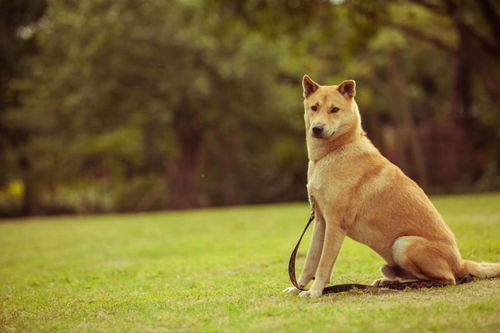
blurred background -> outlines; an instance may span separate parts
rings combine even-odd
[[[301,77],[306,72],[320,84],[336,84],[348,78],[357,80],[357,98],[366,131],[378,149],[430,193],[461,193],[500,189],[500,10],[498,0],[403,0],[397,1],[327,0],[166,0],[0,0],[0,216],[143,211],[305,200],[307,159],[304,135]]]

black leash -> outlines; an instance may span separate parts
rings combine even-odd
[[[300,287],[297,282],[296,278],[295,269],[295,265],[296,255],[302,239],[308,228],[314,219],[315,217],[314,210],[312,210],[308,221],[295,247],[291,254],[288,267],[289,275],[291,281],[294,287],[295,287],[300,290],[304,290],[306,289]]]
[[[420,281],[400,282],[390,282],[382,286],[378,286],[359,284],[344,284],[329,286],[324,288],[323,293],[324,294],[346,292],[355,289],[362,290],[384,288],[396,290],[403,290],[407,288],[412,289],[416,289],[448,286],[438,281],[426,280],[418,280]],[[291,254],[289,261],[288,269],[290,280],[294,287],[303,291],[308,290],[299,286],[297,280],[296,281],[295,266],[296,256],[301,242],[308,228],[315,218],[314,209],[313,209],[306,225],[296,245]],[[461,284],[473,281],[473,276],[469,274],[469,275],[457,280],[457,284]]]

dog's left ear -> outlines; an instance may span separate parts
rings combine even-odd
[[[339,85],[337,89],[342,95],[348,99],[350,99],[354,97],[356,93],[356,84],[354,80],[347,80],[345,81],[344,81]]]

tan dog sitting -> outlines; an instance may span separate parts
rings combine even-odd
[[[355,82],[349,79],[336,86],[320,86],[306,75],[303,79],[306,139],[309,160],[307,189],[315,212],[316,219],[311,243],[303,272],[298,282],[302,288],[315,278],[310,290],[300,292],[302,297],[319,297],[330,278],[333,267],[345,236],[367,245],[379,254],[388,263],[380,269],[385,278],[374,281],[374,285],[382,285],[389,281],[432,280],[451,285],[455,284],[457,279],[469,274],[482,278],[500,276],[500,263],[478,263],[462,259],[453,234],[422,189],[382,155],[366,136],[362,128],[360,114],[355,99]],[[284,292],[299,292],[295,287],[289,287]]]

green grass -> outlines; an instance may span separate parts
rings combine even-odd
[[[25,219],[0,223],[0,331],[34,331],[38,332],[71,331],[126,331],[145,332],[160,331],[227,332],[250,331],[312,332],[429,331],[500,331],[500,280],[484,280],[453,287],[401,292],[353,292],[308,299],[284,295],[280,291],[288,286],[287,265],[288,256],[308,216],[308,207],[304,204],[277,205],[145,214]],[[464,258],[500,262],[500,194],[436,197],[433,201],[456,234]],[[346,240],[334,270],[334,283],[368,283],[379,277],[378,268],[384,262],[364,245]],[[301,250],[298,266],[301,270],[307,243],[307,238]]]

